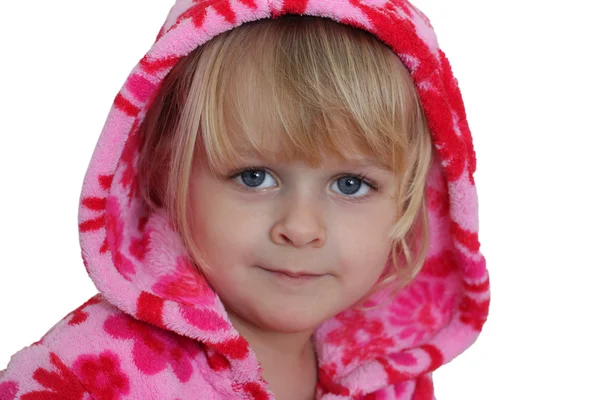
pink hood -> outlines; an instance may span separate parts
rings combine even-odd
[[[428,120],[436,150],[434,164],[428,179],[427,198],[431,237],[431,244],[425,266],[412,284],[398,294],[394,302],[372,311],[349,310],[323,323],[316,334],[320,371],[319,398],[346,398],[392,388],[399,398],[402,391],[419,392],[424,398],[432,398],[431,372],[460,354],[475,341],[486,319],[489,305],[489,281],[478,238],[478,204],[474,177],[476,158],[460,92],[447,59],[438,46],[434,32],[427,18],[407,1],[362,0],[179,0],[172,8],[152,47],[135,67],[117,95],[96,147],[83,184],[79,214],[82,255],[87,271],[104,298],[124,312],[138,319],[205,344],[217,369],[254,398],[268,398],[266,384],[261,379],[256,358],[248,344],[232,326],[218,297],[185,260],[182,244],[162,214],[145,215],[136,187],[136,160],[138,156],[138,128],[161,81],[180,58],[213,37],[243,23],[289,13],[320,16],[369,31],[392,48],[408,68],[416,85]]]

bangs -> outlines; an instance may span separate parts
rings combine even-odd
[[[324,18],[304,17],[302,24],[291,14],[283,21],[265,24],[261,21],[242,25],[223,34],[222,43],[211,52],[210,41],[204,52],[208,59],[205,78],[208,82],[220,82],[211,87],[214,91],[205,97],[198,145],[204,154],[211,171],[221,173],[240,161],[243,155],[254,154],[267,161],[276,162],[302,161],[312,166],[319,166],[325,157],[334,156],[344,159],[355,158],[357,154],[377,159],[394,171],[398,171],[398,162],[420,118],[418,101],[410,75],[395,53],[371,34]]]

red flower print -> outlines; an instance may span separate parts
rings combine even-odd
[[[140,239],[133,237],[130,244],[129,249],[130,253],[138,260],[143,261],[145,257],[149,250],[150,238],[150,231],[145,231]],[[143,228],[139,228],[140,231],[143,231]],[[140,222],[138,225],[142,225]],[[141,219],[144,220],[144,218]]]
[[[237,383],[232,386],[233,390],[240,395],[240,398],[256,400],[268,400],[269,396],[267,392],[265,391],[264,386],[256,382],[247,382],[245,383]]]
[[[412,399],[415,400],[430,400],[434,399],[433,383],[430,375],[421,375],[416,379],[416,383]]]
[[[153,60],[147,55],[140,60],[140,65],[147,73],[151,74],[155,74],[160,71],[171,69],[179,60],[179,56],[171,56],[164,58]]]
[[[200,27],[203,25],[207,12],[207,8],[211,7],[228,22],[233,25],[237,23],[236,15],[232,8],[229,0],[193,0],[194,5],[190,7],[178,17],[175,23],[167,30],[162,27],[156,40],[158,40],[168,32],[174,29],[183,21],[191,18],[196,27]],[[258,7],[255,0],[239,0],[240,3],[255,11]],[[162,61],[168,63],[168,58]]]
[[[336,375],[336,368],[334,364],[329,364],[321,367],[318,372],[319,377],[317,385],[317,391],[322,391],[325,393],[343,396],[349,396],[350,392],[348,388],[340,384],[333,382]]]
[[[214,293],[207,283],[203,276],[199,272],[195,270],[186,257],[178,257],[176,266],[173,273],[161,277],[158,281],[152,288],[155,293],[174,301],[198,305],[206,305],[211,304],[214,299]]]
[[[88,232],[100,230],[105,227],[105,220],[106,196],[104,197],[87,196],[83,198],[81,203],[83,207],[97,214],[97,217],[85,220],[79,224],[79,228],[80,232]],[[99,175],[98,180],[99,184],[102,189],[108,196],[108,193],[112,183],[113,175]],[[105,239],[99,251],[101,254],[108,251],[108,243]]]
[[[114,100],[114,107],[122,111],[130,117],[135,117],[140,112],[140,108],[135,105],[125,98],[122,93],[118,93]]]
[[[106,400],[118,400],[129,393],[129,380],[120,367],[120,362],[117,355],[109,351],[106,351],[98,355],[87,354],[79,356],[72,368],[88,391],[94,398]]]
[[[124,315],[108,317],[104,324],[104,330],[113,337],[125,340],[134,340],[134,345],[132,351],[133,360],[137,367],[145,374],[152,375],[162,371],[169,365],[175,374],[181,382],[187,382],[190,378],[193,371],[192,360],[201,350],[201,345],[193,340],[169,333]]]
[[[172,30],[184,20],[191,18],[196,27],[201,27],[207,14],[207,8],[211,7],[228,22],[232,25],[236,23],[236,15],[231,6],[230,0],[193,0],[194,5],[192,6],[178,17],[176,23],[168,31]],[[240,2],[249,8],[256,10],[258,6],[254,0],[240,0]]]
[[[394,342],[391,338],[386,335],[383,324],[380,320],[367,320],[362,312],[355,310],[351,310],[341,314],[336,317],[342,324],[339,328],[330,331],[325,340],[328,343],[340,346],[343,352],[342,363],[346,365],[353,361],[363,361],[369,359],[374,359],[384,354],[387,348],[393,346]]]
[[[452,221],[451,226],[452,234],[461,244],[474,253],[478,253],[480,248],[480,243],[478,239],[478,232],[473,232],[463,228],[456,222]]]
[[[0,399],[5,400],[14,400],[18,391],[18,386],[17,382],[13,381],[8,381],[0,384]]]
[[[208,364],[212,370],[217,371],[221,371],[232,368],[231,367],[230,363],[226,357],[220,353],[208,348],[204,348],[207,359]]]
[[[136,167],[135,162],[139,147],[140,141],[139,128],[139,121],[137,118],[133,124],[122,152],[119,167],[122,171],[119,182],[126,191],[129,199],[130,200],[138,194],[139,188],[136,176]]]
[[[413,343],[421,343],[429,338],[449,323],[455,303],[455,296],[447,294],[443,283],[433,283],[422,281],[415,281],[394,303],[390,309],[392,313],[390,317],[390,323],[395,326],[403,327],[399,333],[399,337],[405,340],[409,338],[413,338]]]
[[[453,250],[446,250],[435,256],[428,257],[425,262],[422,269],[422,273],[426,275],[431,275],[437,277],[447,277],[452,274],[458,272],[459,267],[454,254]]]
[[[284,0],[281,9],[280,13],[274,14],[277,16],[288,13],[297,14],[302,14],[306,12],[306,8],[307,6],[308,0]]]
[[[97,294],[91,298],[75,310],[66,316],[69,317],[73,317],[69,320],[68,325],[77,325],[82,323],[87,320],[89,314],[82,310],[88,306],[102,302],[101,301],[101,295]]]
[[[459,307],[461,314],[460,320],[464,323],[472,326],[476,331],[481,331],[484,324],[486,322],[489,309],[490,299],[482,302],[478,302],[469,297],[465,295],[463,298]]]
[[[41,385],[50,390],[36,391],[29,392],[21,396],[21,400],[81,400],[86,392],[76,375],[63,363],[55,353],[50,352],[50,361],[57,371],[51,371],[41,368],[36,369],[33,374],[33,379]]]

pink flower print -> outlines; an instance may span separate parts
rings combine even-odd
[[[355,310],[350,310],[341,314],[336,317],[342,324],[340,327],[329,332],[325,340],[327,343],[340,346],[343,353],[342,358],[343,365],[347,365],[353,361],[362,361],[376,358],[386,353],[386,349],[394,345],[394,341],[386,335],[382,321],[377,319],[367,320],[362,312]]]
[[[402,398],[405,394],[407,390],[408,382],[404,381],[406,382],[404,382],[394,385],[394,394],[396,399]]]
[[[82,355],[78,357],[73,366],[74,371],[86,389],[94,398],[108,400],[118,400],[129,393],[129,379],[122,370],[120,365],[120,361],[117,355],[109,351],[106,351],[98,355]]]
[[[55,353],[50,352],[50,361],[56,370],[54,371],[41,368],[36,369],[33,374],[33,379],[49,390],[32,391],[22,395],[20,400],[82,400],[86,392],[76,375],[65,365]]]
[[[412,354],[405,351],[403,351],[399,353],[394,353],[389,355],[389,358],[394,361],[397,365],[408,366],[413,366],[417,365],[418,361]]]
[[[186,257],[181,256],[177,258],[177,262],[173,273],[161,277],[157,283],[153,285],[152,289],[157,294],[174,301],[197,305],[210,305],[214,299],[214,293],[202,275],[192,267]]]
[[[17,382],[13,381],[8,381],[0,384],[0,399],[5,400],[14,400],[18,391],[18,386]]]
[[[391,307],[390,323],[394,326],[403,327],[399,332],[399,337],[404,340],[411,338],[413,339],[413,344],[420,343],[432,336],[448,323],[451,317],[455,304],[455,296],[447,295],[443,282],[434,283],[423,281],[415,281],[406,291],[403,295],[398,298]]]
[[[201,350],[201,345],[193,340],[171,334],[145,323],[124,315],[108,317],[104,324],[104,330],[113,337],[125,340],[134,340],[134,345],[132,351],[133,361],[144,374],[151,375],[163,371],[169,364],[175,374],[181,382],[187,382],[190,378],[193,371],[192,360]]]
[[[439,216],[445,216],[449,215],[449,207],[450,203],[448,194],[447,190],[443,191],[431,187],[426,188],[426,196],[427,206],[429,210],[435,210]]]
[[[124,278],[131,281],[131,277],[135,272],[135,268],[131,260],[122,254],[121,250],[124,239],[124,222],[119,216],[120,211],[119,209],[118,200],[112,196],[108,198],[106,206],[106,229],[107,239],[113,258],[113,262],[115,267]]]

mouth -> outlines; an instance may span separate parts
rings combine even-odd
[[[303,282],[315,280],[326,275],[327,274],[318,274],[310,272],[299,271],[281,270],[267,268],[263,267],[258,267],[267,272],[277,278],[282,279],[288,281]]]

